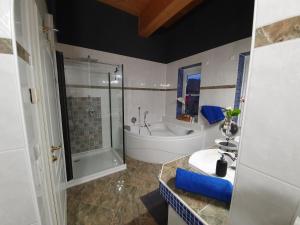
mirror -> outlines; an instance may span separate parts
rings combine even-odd
[[[200,89],[201,81],[201,63],[191,65],[179,68],[178,73],[177,97],[176,118],[187,122],[198,122],[199,106]]]

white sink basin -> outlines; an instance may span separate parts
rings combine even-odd
[[[217,160],[219,160],[221,156],[219,152],[223,152],[222,150],[218,149],[209,149],[207,150],[201,150],[194,153],[190,156],[189,161],[190,166],[197,170],[201,173],[206,175],[215,176],[217,175],[215,173]],[[227,171],[227,175],[221,179],[225,179],[229,181],[233,184],[234,182],[235,170],[229,167],[228,167]],[[228,162],[228,166],[232,166],[233,162],[229,157],[225,155],[225,160]]]

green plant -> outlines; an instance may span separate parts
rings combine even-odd
[[[239,109],[226,109],[225,114],[226,112],[226,117],[230,119],[233,117],[238,116],[241,112],[241,110]]]

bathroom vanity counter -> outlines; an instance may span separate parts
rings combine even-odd
[[[186,192],[176,188],[175,183],[176,169],[181,168],[195,172],[198,172],[190,166],[188,162],[190,155],[171,162],[166,163],[162,165],[161,173],[159,178],[160,182],[160,193],[177,214],[188,224],[199,225],[203,224],[206,225],[226,225],[229,217],[229,206],[222,202],[218,201],[202,196]]]

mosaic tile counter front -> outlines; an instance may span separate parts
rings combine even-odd
[[[190,171],[197,172],[189,165],[188,160],[190,156],[186,156],[164,164],[162,167],[161,173],[159,178],[160,182],[160,192],[163,197],[167,202],[188,225],[228,225],[229,211],[229,205],[203,196],[183,191],[175,187],[175,183],[176,169],[179,168],[185,169]]]
[[[101,101],[101,97],[67,97],[67,103],[69,122],[69,127],[71,147],[72,154],[79,153],[102,148],[102,134]]]

